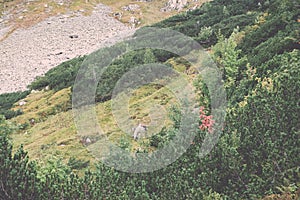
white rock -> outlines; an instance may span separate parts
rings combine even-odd
[[[86,138],[86,139],[85,143],[88,144],[92,143],[91,142],[90,138]]]
[[[33,90],[32,89],[31,94],[35,94],[39,92],[38,90]]]
[[[179,11],[183,9],[187,4],[188,3],[187,0],[169,0],[164,8],[161,9],[161,11],[165,12],[174,10],[178,10]]]
[[[122,8],[123,10],[128,11],[133,11],[140,10],[140,6],[136,4],[128,4],[130,5],[124,6]]]
[[[140,138],[141,134],[145,134],[143,133],[147,132],[147,126],[140,124],[135,128],[133,129],[134,131],[133,136],[135,140],[139,138]]]
[[[19,102],[19,106],[22,106],[26,104],[26,101],[24,100],[22,100]]]

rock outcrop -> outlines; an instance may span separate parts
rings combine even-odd
[[[140,10],[140,6],[136,4],[130,4],[125,6],[124,7],[123,5],[122,10],[126,11],[130,11],[133,12],[139,10]]]
[[[188,1],[186,0],[169,0],[166,4],[166,6],[161,9],[161,11],[166,12],[170,11],[175,10],[181,11],[186,5],[187,7]]]

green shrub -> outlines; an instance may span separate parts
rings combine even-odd
[[[72,169],[80,170],[89,166],[90,161],[86,161],[79,159],[74,158],[76,157],[71,157],[69,160],[67,165]]]
[[[18,101],[26,97],[30,92],[31,91],[25,91],[23,92],[16,92],[10,93],[0,94],[0,115],[4,115],[6,119],[9,119],[21,114],[22,114],[22,111],[20,110],[15,111],[11,110],[12,106]]]
[[[56,67],[54,68],[49,70],[44,76],[38,77],[28,86],[31,90],[40,90],[48,86],[52,89],[56,91],[61,90],[61,89],[70,87],[74,84],[77,73],[81,65],[85,58],[85,56],[81,56],[62,63]]]
[[[22,146],[18,149],[14,155],[12,155],[12,145],[8,139],[7,133],[3,133],[3,129],[0,127],[1,132],[0,137],[0,185],[1,183],[0,192],[0,199],[11,200],[24,200],[37,199],[38,197],[37,188],[35,183],[36,179],[36,166],[34,162],[30,161],[28,156],[26,152],[24,151]]]

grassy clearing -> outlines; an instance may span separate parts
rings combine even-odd
[[[93,155],[97,151],[101,156],[105,152],[106,140],[101,138],[95,133],[89,133],[85,134],[92,139],[96,137],[98,141],[87,148],[82,144],[83,136],[78,134],[73,118],[73,111],[67,109],[70,105],[70,89],[68,88],[57,92],[49,91],[44,91],[30,94],[25,100],[27,103],[21,107],[17,103],[13,109],[23,108],[24,114],[14,118],[10,121],[17,123],[27,123],[33,118],[36,120],[34,125],[29,123],[28,127],[12,135],[15,149],[23,143],[25,150],[29,151],[30,158],[45,162],[53,156],[60,158],[67,163],[70,157],[74,157],[85,161],[89,161],[92,164],[98,161]],[[131,127],[140,122],[149,125],[148,137],[157,133],[165,126],[170,126],[171,122],[168,116],[168,110],[171,105],[177,104],[174,94],[167,87],[163,87],[157,84],[149,84],[132,91],[129,101],[128,110],[124,112],[112,112],[112,105],[115,104],[113,100],[97,104],[96,109],[98,122],[106,137],[112,142],[118,145],[122,145],[122,142],[127,141],[130,145],[132,150],[140,148],[150,139],[145,138],[137,142],[132,139]],[[132,123],[123,123],[130,119]],[[118,121],[118,119],[124,119],[125,121]]]
[[[55,93],[55,92],[51,90],[49,91],[37,91],[39,92],[29,94],[24,100],[26,104],[21,106],[17,103],[14,107],[13,110],[17,110],[19,109],[21,110],[25,113],[12,119],[12,121],[22,124],[29,123],[32,119],[36,122],[34,123],[45,121],[49,116],[57,114],[57,113],[65,111],[71,108],[70,95],[71,93],[70,88],[67,88],[62,90]]]

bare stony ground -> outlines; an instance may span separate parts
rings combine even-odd
[[[90,16],[83,16],[80,12],[76,13],[72,13],[51,17],[27,29],[18,29],[11,34],[5,39],[0,42],[0,94],[10,92],[26,90],[26,86],[32,82],[36,76],[41,76],[50,69],[63,62],[78,56],[88,54],[102,47],[111,45],[124,39],[131,36],[135,30],[123,24],[112,17],[109,16],[110,10],[107,6],[102,5],[98,5]],[[0,25],[0,36],[7,31],[6,27]]]

